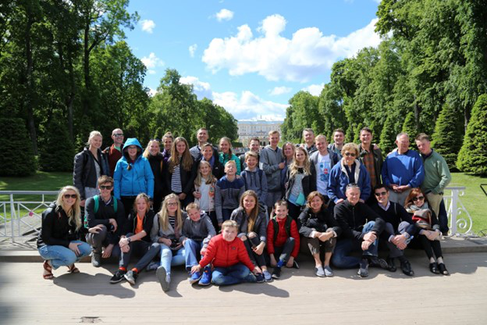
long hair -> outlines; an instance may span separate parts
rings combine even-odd
[[[284,145],[282,147],[282,156],[285,161],[287,160],[287,158],[284,153],[284,150],[286,146],[290,146],[292,149],[292,153],[293,151],[292,156],[294,157],[295,152],[295,148],[296,148],[294,144],[288,141],[289,142],[284,143]]]
[[[290,170],[290,176],[291,178],[297,173],[299,168],[303,168],[304,170],[304,174],[306,175],[310,175],[311,173],[310,168],[310,164],[307,151],[302,147],[298,147],[295,149],[293,161],[291,163],[289,168]],[[298,166],[297,160],[296,159],[296,155],[298,151],[300,151],[305,155],[304,164],[303,166]]]
[[[209,162],[202,160],[199,163],[197,176],[194,182],[195,185],[197,186],[201,186],[203,178],[203,177],[200,171],[198,170],[200,169],[202,165],[207,165],[209,168],[210,169],[209,174],[206,180],[205,179],[205,184],[212,184],[216,183],[217,179],[213,176],[212,172],[211,165]]]
[[[137,201],[142,198],[146,203],[146,210],[144,213],[144,217],[150,209],[150,199],[148,195],[144,193],[139,193],[136,197],[133,204],[133,210],[136,215],[137,213]]]
[[[229,146],[229,154],[228,152],[229,159],[231,158],[232,154],[232,146],[231,139],[227,137],[222,137],[219,142],[220,144],[223,141],[228,142]],[[222,150],[223,155],[224,154]]]
[[[164,198],[161,209],[158,214],[159,214],[159,223],[161,228],[165,231],[168,229],[169,225],[169,215],[167,207],[168,207],[168,201],[172,199],[176,201],[177,205],[176,218],[176,229],[174,230],[181,230],[183,222],[182,218],[181,205],[179,199],[179,198],[176,194],[172,193],[171,193]]]
[[[172,144],[171,151],[171,156],[169,160],[169,169],[171,173],[173,173],[176,166],[180,164],[180,158],[178,153],[176,147],[178,143],[183,142],[185,143],[185,150],[182,157],[182,168],[186,171],[190,171],[194,162],[192,157],[189,151],[189,148],[188,143],[185,138],[181,137],[177,137]]]
[[[62,188],[61,189],[56,200],[56,205],[62,207],[68,217],[68,223],[76,226],[76,230],[80,229],[82,225],[81,217],[80,200],[80,194],[77,188],[69,185]],[[76,199],[74,205],[69,208],[66,207],[64,203],[63,198],[67,191],[73,191],[76,195]]]
[[[150,155],[150,149],[151,145],[155,142],[157,142],[159,145],[160,147],[160,144],[158,140],[157,140],[154,139],[149,141],[147,146],[144,151],[142,155],[144,155],[142,156],[148,159]]]
[[[103,138],[102,134],[98,131],[94,130],[95,131],[91,131],[89,135],[88,140],[86,144],[89,147],[91,143],[91,140],[96,136],[100,136],[103,140]]]
[[[414,205],[413,198],[414,198],[420,195],[423,195],[424,197],[424,203],[426,203],[428,202],[426,196],[421,190],[420,188],[412,188],[410,192],[405,201],[404,206],[405,208],[411,206],[413,203]]]
[[[253,197],[255,201],[255,205],[249,215],[247,215],[248,221],[248,232],[254,231],[253,230],[253,228],[255,224],[257,217],[259,213],[259,206],[258,197],[256,193],[252,190],[246,190],[242,195],[240,199],[240,207],[241,207],[245,210],[243,203],[244,198],[248,196],[249,196]]]

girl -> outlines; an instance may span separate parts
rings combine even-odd
[[[188,215],[181,210],[180,199],[176,194],[173,193],[166,196],[163,202],[161,210],[154,218],[153,226],[151,232],[151,238],[153,242],[159,244],[161,256],[160,265],[157,269],[156,275],[164,292],[170,289],[171,276],[171,265],[183,265],[185,262],[185,251],[181,241],[183,221]]]
[[[230,219],[236,221],[238,225],[238,236],[244,243],[250,258],[253,263],[261,268],[265,281],[271,281],[273,276],[268,272],[264,255],[264,249],[266,245],[266,233],[266,217],[265,212],[259,210],[258,198],[255,192],[250,190],[243,193],[240,200],[240,206],[232,212]]]
[[[225,164],[225,171],[226,175],[221,178],[216,184],[215,199],[215,206],[218,223],[218,226],[221,226],[222,222],[228,220],[233,210],[237,208],[239,204],[239,200],[245,189],[243,180],[236,177],[236,168],[235,163],[232,159]]]
[[[139,193],[134,202],[133,209],[130,213],[128,219],[125,223],[119,243],[121,254],[119,262],[119,268],[110,280],[112,284],[117,283],[125,279],[132,285],[135,285],[136,280],[140,271],[144,269],[157,255],[160,249],[159,245],[153,245],[150,237],[150,233],[153,225],[154,213],[150,208],[150,198],[144,193]],[[133,254],[138,255],[140,259],[131,270],[127,272],[128,265]]]
[[[154,185],[153,208],[154,211],[159,211],[161,205],[164,192],[163,191],[163,185],[164,181],[163,176],[164,158],[160,150],[160,146],[159,139],[153,139],[149,141],[149,142],[142,156],[149,160],[149,162],[154,178]]]
[[[197,165],[194,160],[189,151],[188,143],[184,137],[177,137],[173,143],[171,150],[171,155],[169,162],[168,171],[165,178],[166,182],[166,188],[171,192],[177,195],[182,204],[185,206],[193,201],[192,191],[197,172]]]
[[[282,148],[282,152],[283,160],[285,164],[285,166],[281,171],[281,178],[282,196],[284,196],[285,191],[285,187],[284,189],[287,174],[289,167],[291,164],[294,158],[295,148],[296,148],[294,144],[290,142],[286,142],[283,146]]]
[[[274,212],[275,214],[271,219],[267,227],[268,248],[268,252],[270,256],[270,263],[274,268],[271,278],[280,279],[281,270],[282,266],[293,267],[300,248],[300,238],[296,222],[288,215],[287,204],[285,200],[279,200],[274,205]]]
[[[91,246],[79,240],[82,233],[87,231],[82,225],[80,207],[80,195],[76,187],[70,186],[64,186],[59,193],[56,202],[43,212],[42,217],[42,227],[38,237],[37,246],[39,253],[44,260],[43,266],[44,270],[43,275],[44,279],[53,279],[52,270],[63,266],[67,266],[70,273],[79,273],[79,269],[73,264],[91,253]]]
[[[286,189],[284,197],[288,201],[289,215],[297,222],[302,207],[306,204],[306,198],[311,192],[316,190],[316,178],[312,176],[314,165],[309,163],[307,151],[302,147],[297,147],[295,150],[294,159],[288,170],[285,185],[285,189]],[[299,221],[298,223],[298,229],[300,226]]]
[[[219,157],[217,152],[215,148],[209,143],[206,143],[201,146],[201,154],[202,156],[200,161],[205,161],[209,162],[212,168],[212,174],[218,179],[219,179],[224,176],[224,165],[219,161]]]
[[[195,201],[203,211],[207,213],[215,229],[218,229],[218,223],[216,215],[214,203],[215,195],[215,190],[217,179],[213,175],[211,170],[211,166],[209,162],[202,160],[199,164],[199,171],[194,183],[194,189],[193,196],[195,197]]]
[[[299,221],[301,225],[300,233],[307,244],[315,262],[315,272],[318,277],[333,277],[333,272],[330,266],[330,261],[336,242],[337,236],[341,233],[341,229],[338,224],[325,205],[324,197],[317,191],[313,191],[308,195],[306,208],[302,212],[299,217]],[[321,256],[324,252],[324,261],[321,260]]]
[[[102,134],[98,131],[92,131],[89,136],[86,148],[75,156],[74,161],[73,181],[81,196],[80,206],[84,207],[86,199],[95,195],[99,194],[97,181],[100,176],[105,175],[110,175],[110,173],[107,159],[100,149],[102,142]]]
[[[232,147],[230,138],[226,137],[222,137],[220,140],[219,144],[220,150],[219,158],[220,162],[224,165],[229,161],[231,160],[235,162],[236,170],[236,175],[240,175],[241,170],[240,161],[236,155],[232,153]]]
[[[449,273],[444,263],[440,241],[441,234],[438,220],[435,214],[430,208],[425,195],[419,188],[413,188],[406,199],[404,206],[409,213],[413,214],[412,219],[421,230],[419,232],[419,240],[429,260],[429,268],[432,273],[436,274],[449,275]]]

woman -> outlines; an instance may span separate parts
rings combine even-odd
[[[284,187],[289,167],[294,159],[295,149],[296,148],[294,144],[290,142],[286,142],[283,146],[282,149],[283,161],[285,162],[285,166],[281,171],[281,178],[282,194],[284,198],[285,189]]]
[[[72,186],[64,186],[59,193],[56,202],[43,212],[42,217],[42,227],[38,237],[37,246],[39,253],[44,260],[43,266],[44,270],[43,275],[44,279],[53,279],[52,270],[63,266],[67,266],[70,273],[79,273],[79,269],[73,264],[91,253],[91,246],[79,240],[81,235],[86,231],[82,224],[80,208],[80,195],[77,189]]]
[[[285,184],[285,193],[284,197],[288,203],[289,214],[297,223],[299,229],[300,225],[298,219],[302,208],[306,202],[306,198],[311,192],[316,190],[316,177],[313,177],[315,166],[309,162],[307,151],[302,147],[296,147],[293,161],[289,167],[286,177]]]
[[[368,199],[371,193],[371,183],[369,174],[365,166],[357,159],[359,154],[358,146],[353,143],[348,143],[343,146],[341,153],[343,158],[331,169],[329,177],[328,196],[331,202],[338,205],[346,199],[345,193],[347,184],[356,183],[360,189],[360,201],[363,203]]]
[[[171,156],[168,162],[167,172],[165,174],[165,186],[169,193],[170,192],[176,194],[184,207],[193,201],[192,191],[197,172],[198,165],[190,154],[188,144],[185,138],[181,137],[177,137],[173,143],[171,150]]]
[[[214,156],[216,151],[210,143],[206,143],[201,146],[201,152],[202,156],[201,161],[206,161],[211,164],[211,169],[212,173],[217,179],[218,180],[225,175],[224,169],[224,165],[219,161],[219,156]]]
[[[146,158],[142,156],[142,147],[136,138],[128,138],[123,147],[123,156],[117,163],[114,174],[114,195],[116,198],[121,200],[124,205],[126,214],[128,216],[132,209],[134,201],[137,195],[141,193],[145,193],[151,198],[153,198],[154,188],[154,176],[149,162]]]
[[[89,136],[86,148],[81,152],[75,155],[74,162],[73,181],[74,185],[79,191],[81,198],[80,206],[84,207],[86,199],[95,195],[99,194],[97,181],[100,176],[105,175],[110,175],[108,162],[106,157],[102,152],[100,148],[102,144],[102,134],[98,131],[92,131]]]
[[[150,237],[150,233],[152,229],[154,217],[154,213],[150,208],[150,198],[144,193],[139,193],[136,198],[132,210],[129,215],[128,219],[125,223],[119,243],[121,254],[119,262],[119,268],[110,280],[112,284],[120,282],[125,278],[131,285],[135,285],[138,275],[157,255],[160,249],[159,245],[153,245]],[[138,261],[130,271],[126,272],[132,255],[136,255],[140,257]]]
[[[236,155],[232,153],[232,147],[230,138],[226,137],[222,137],[220,140],[219,145],[220,152],[219,156],[219,160],[223,166],[230,160],[236,161],[235,162],[237,171],[237,175],[240,175],[241,170],[240,161]]]
[[[165,132],[167,133],[163,136],[162,140],[164,148],[162,154],[164,158],[164,162],[167,163],[171,155],[171,151],[173,140],[174,140],[171,132]]]
[[[433,211],[429,207],[426,197],[420,188],[413,188],[406,199],[404,206],[409,213],[413,214],[412,221],[416,221],[416,225],[420,228],[418,236],[422,247],[424,250],[429,260],[429,268],[432,273],[436,274],[449,275],[449,273],[444,263],[440,241],[441,235],[439,223],[437,218]]]
[[[240,206],[232,212],[230,220],[235,220],[238,225],[238,236],[244,243],[250,258],[253,264],[261,268],[265,281],[272,281],[272,277],[267,268],[264,253],[264,249],[267,241],[266,216],[264,211],[260,211],[259,207],[257,194],[253,190],[248,190],[243,193],[240,199]]]
[[[319,277],[331,277],[334,275],[330,266],[330,262],[334,248],[336,243],[336,239],[341,232],[341,229],[335,219],[330,213],[325,204],[324,197],[317,191],[313,191],[308,195],[306,207],[299,216],[299,220],[301,227],[299,231],[307,245],[314,259],[315,265],[315,274]],[[321,260],[321,254],[324,254],[324,261]]]
[[[162,201],[164,195],[163,186],[164,182],[163,173],[163,169],[165,166],[164,162],[164,158],[160,150],[160,144],[159,139],[153,139],[149,141],[149,142],[142,156],[149,160],[149,162],[154,178],[154,185],[153,208],[154,211],[159,211]]]
[[[160,265],[157,269],[156,274],[163,291],[168,291],[170,287],[171,277],[171,265],[183,265],[185,262],[185,251],[180,239],[181,239],[183,222],[186,219],[187,215],[181,208],[180,198],[173,193],[166,196],[162,204],[162,207],[158,214],[155,216],[151,232],[151,238],[153,242],[160,245]]]

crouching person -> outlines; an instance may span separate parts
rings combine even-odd
[[[206,251],[209,242],[212,237],[216,235],[216,232],[210,219],[207,214],[201,211],[199,205],[196,203],[191,203],[185,208],[188,216],[183,222],[182,235],[182,242],[187,255],[185,255],[186,269],[190,272],[192,267],[198,264],[198,257],[203,257]],[[189,280],[191,284],[197,283],[204,286],[209,285],[211,280],[211,266],[207,265],[202,272],[198,272],[190,273],[190,278]]]
[[[201,272],[201,270],[212,262],[214,268],[212,275],[211,283],[219,286],[236,284],[244,282],[257,282],[257,275],[262,280],[262,272],[260,268],[252,263],[248,255],[247,251],[243,242],[237,237],[238,225],[235,220],[228,220],[222,223],[221,233],[211,239],[203,259],[196,265],[192,267],[192,273]]]

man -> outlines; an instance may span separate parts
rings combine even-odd
[[[374,188],[376,185],[381,183],[381,176],[382,162],[383,162],[381,150],[376,146],[372,145],[373,136],[372,131],[369,127],[365,127],[361,129],[360,134],[359,157],[358,157],[363,164],[366,168],[369,174],[371,183],[371,188]],[[374,196],[375,195],[371,195],[367,201],[367,203],[373,205],[377,202]]]
[[[396,269],[394,259],[396,258],[400,261],[401,269],[405,275],[411,276],[415,275],[409,262],[404,255],[404,249],[407,247],[408,243],[417,232],[417,228],[410,215],[400,204],[389,201],[389,191],[386,186],[382,184],[379,184],[374,187],[374,194],[378,202],[371,207],[385,222],[385,228],[380,237],[382,241],[385,240],[390,253],[387,261],[389,265],[389,270],[395,273]]]
[[[269,144],[261,152],[259,165],[266,175],[267,181],[267,187],[268,191],[266,201],[269,212],[272,211],[273,205],[282,197],[281,178],[281,172],[285,167],[285,163],[283,160],[282,150],[278,146],[280,139],[280,135],[278,131],[274,130],[269,132]]]
[[[429,136],[421,132],[416,138],[416,144],[421,154],[423,162],[425,174],[421,189],[426,196],[431,208],[439,219],[440,225],[440,230],[444,233],[448,233],[448,221],[446,213],[441,213],[440,205],[443,204],[443,194],[446,187],[451,181],[451,175],[447,164],[444,158],[438,153],[432,149]]]
[[[405,200],[412,188],[418,187],[422,184],[424,177],[424,170],[422,160],[417,152],[409,149],[410,141],[407,133],[401,133],[397,135],[396,140],[397,149],[389,154],[385,160],[382,169],[382,178],[385,185],[391,190],[390,195],[390,200],[404,206]]]
[[[310,155],[317,150],[314,139],[314,131],[310,128],[305,128],[303,131],[303,138],[304,142],[301,146],[308,152],[308,155]]]
[[[120,253],[118,242],[120,236],[119,231],[123,226],[125,219],[124,205],[121,201],[112,196],[111,192],[113,188],[113,178],[103,174],[98,180],[99,195],[87,199],[85,207],[85,227],[89,228],[89,232],[86,236],[86,242],[92,246],[92,265],[99,268],[101,262],[101,258],[108,258],[112,255],[118,257]]]
[[[259,163],[260,155],[260,142],[259,138],[251,138],[249,142],[249,146],[248,146],[250,151],[257,153],[258,157],[258,159],[257,163]],[[243,154],[239,157],[242,168],[243,171],[247,166],[245,162],[245,154]]]
[[[208,143],[209,136],[208,132],[206,128],[199,128],[197,132],[197,136],[198,144],[189,149],[190,153],[194,159],[196,161],[200,160],[202,155],[201,152],[201,146],[206,143]],[[213,147],[214,151],[214,156],[218,158],[218,152],[217,148]]]
[[[317,150],[311,154],[309,159],[311,164],[315,165],[315,169],[312,169],[312,176],[316,178],[317,189],[325,198],[328,203],[328,193],[329,177],[329,173],[332,167],[340,160],[338,156],[333,152],[328,150],[328,145],[327,141],[326,136],[319,134],[314,140]]]
[[[367,277],[369,273],[368,271],[369,263],[373,266],[379,266],[384,269],[390,269],[386,261],[378,258],[378,239],[385,226],[384,220],[382,219],[369,207],[365,203],[359,202],[360,196],[360,189],[356,184],[352,183],[347,185],[346,190],[346,195],[347,199],[342,203],[335,206],[334,210],[336,219],[342,231],[341,237],[338,239],[334,254],[332,257],[332,263],[339,268],[353,268],[359,266],[358,275],[362,277]],[[359,251],[363,253],[361,259],[349,255],[352,251]]]
[[[337,154],[340,159],[342,158],[341,153],[342,148],[344,144],[345,138],[345,134],[343,129],[339,128],[336,128],[333,133],[333,137],[334,143],[329,145],[328,148],[329,151],[332,151]]]
[[[106,148],[103,152],[108,156],[108,160],[110,171],[110,175],[113,176],[116,165],[119,159],[122,158],[122,148],[124,140],[124,132],[119,128],[117,128],[112,131],[111,139],[112,137],[113,143],[111,146]]]

